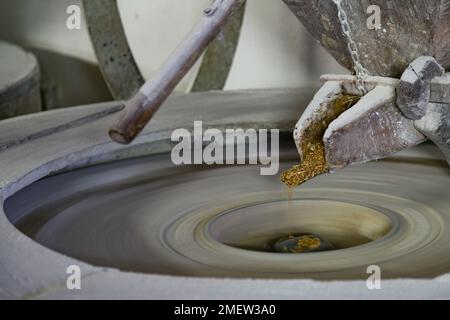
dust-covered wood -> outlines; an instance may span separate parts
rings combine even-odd
[[[446,70],[450,70],[450,0],[404,0],[400,1],[384,0],[343,0],[342,5],[349,18],[352,36],[359,48],[359,55],[363,65],[373,75],[399,77],[412,61],[418,57],[426,55],[433,56]],[[336,5],[330,0],[283,0],[306,27],[315,39],[319,41],[338,62],[350,70],[353,66],[346,40],[342,32],[338,18]],[[370,30],[367,26],[367,19],[371,16],[367,12],[368,6],[377,5],[381,10],[381,28],[377,30]]]

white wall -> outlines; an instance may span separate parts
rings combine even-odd
[[[346,72],[334,60],[307,32],[295,16],[281,0],[248,0],[247,9],[239,45],[231,73],[226,85],[226,89],[251,88],[290,87],[314,86],[318,85],[318,77],[324,73]]]
[[[0,37],[13,41],[18,42],[23,45],[52,50],[72,56],[81,57],[86,60],[93,61],[95,60],[85,28],[82,32],[70,31],[65,27],[66,21],[66,9],[69,4],[80,4],[80,1],[62,0],[0,0]]]
[[[236,59],[225,89],[309,86],[318,83],[318,74],[343,71],[310,37],[295,17],[280,0],[249,0],[245,18],[242,36],[238,47]],[[119,0],[119,6],[127,35],[139,66],[146,77],[150,77],[195,23],[211,0]],[[65,26],[67,5],[80,4],[80,0],[0,0],[0,37],[24,45],[58,52],[92,62],[96,61],[85,26],[81,31],[68,31]],[[194,69],[177,90],[188,90],[195,75]]]

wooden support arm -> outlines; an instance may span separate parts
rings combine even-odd
[[[178,83],[192,67],[210,43],[218,34],[235,8],[236,9],[244,2],[241,0],[216,0],[212,6],[204,11],[204,15],[194,29],[170,56],[167,61],[151,80],[145,83],[140,89],[136,95],[126,102],[126,106],[115,125],[109,131],[110,136],[114,141],[124,144],[129,144],[141,131],[172,92]]]

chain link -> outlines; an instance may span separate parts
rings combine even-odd
[[[344,34],[347,40],[347,46],[353,62],[357,80],[357,88],[361,95],[365,95],[367,92],[364,83],[365,78],[370,75],[367,69],[364,68],[362,64],[360,59],[357,45],[353,39],[351,35],[351,30],[347,15],[345,11],[342,6],[342,0],[331,0],[336,4],[338,11],[338,18],[340,22],[343,34]]]

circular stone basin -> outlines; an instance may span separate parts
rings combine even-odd
[[[367,279],[367,266],[376,265],[381,268],[383,279],[412,277],[421,278],[435,277],[450,271],[450,232],[445,232],[450,226],[450,198],[448,192],[450,177],[446,163],[440,160],[421,158],[420,147],[407,156],[350,167],[332,174],[320,176],[294,190],[290,202],[288,191],[277,176],[261,176],[259,166],[174,166],[168,153],[95,166],[57,175],[43,179],[20,191],[5,202],[5,210],[11,222],[24,233],[39,243],[56,251],[94,265],[136,272],[203,277],[248,278],[300,278],[326,280],[353,279]],[[276,240],[290,235],[298,236],[303,234],[312,234],[331,244],[334,250],[296,254],[276,253],[272,246]],[[294,146],[280,148],[281,170],[291,167],[299,159]]]

